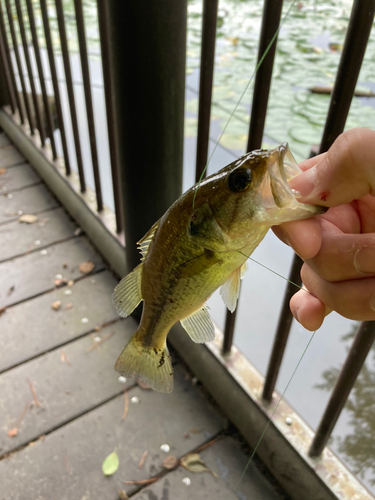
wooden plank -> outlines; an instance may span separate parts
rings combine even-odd
[[[7,134],[3,133],[4,132],[0,133],[0,148],[2,148],[11,144],[9,139],[6,135]]]
[[[186,373],[184,369],[177,367],[175,388],[172,394],[163,394],[134,388],[129,393],[129,406],[126,418],[122,419],[124,408],[124,395],[115,399],[46,436],[44,440],[23,449],[0,462],[0,478],[1,490],[5,497],[13,500],[27,498],[70,500],[75,499],[118,499],[118,490],[125,488],[122,480],[143,479],[159,474],[162,470],[162,463],[168,454],[180,457],[204,443],[208,439],[224,428],[226,422],[209,404],[202,393],[185,377]],[[101,469],[104,458],[116,449],[121,463],[119,469],[113,476],[105,477]],[[140,459],[147,449],[148,454],[142,469],[138,469]],[[91,372],[87,372],[85,377],[94,390],[97,379],[90,381]],[[163,444],[169,444],[170,453],[163,453],[159,447]],[[51,410],[36,410],[40,420]],[[191,433],[189,439],[184,436],[192,428],[197,428],[197,433]],[[138,404],[131,403],[132,396],[140,399]],[[105,378],[111,374],[103,372],[100,378]],[[56,397],[65,396],[60,390]]]
[[[202,460],[217,476],[209,472],[193,473],[181,466],[132,497],[135,500],[165,499],[192,500],[204,500],[208,499],[225,500],[249,499],[254,500],[277,500],[288,499],[285,495],[276,491],[273,486],[261,473],[252,462],[240,483],[241,476],[250,457],[242,451],[239,443],[231,437],[226,437],[211,446],[199,454]],[[191,483],[186,484],[187,478]],[[125,490],[130,487],[123,486]]]
[[[47,433],[117,395],[125,388],[135,384],[132,379],[124,384],[118,380],[120,376],[114,370],[114,364],[125,343],[129,340],[136,327],[134,319],[128,319],[106,327],[100,333],[100,338],[112,332],[112,336],[90,352],[86,351],[94,344],[94,337],[98,334],[86,336],[4,373],[0,377],[0,441],[1,455],[25,444],[43,434]],[[34,399],[27,380],[33,384],[39,401],[43,408],[34,405],[28,409],[20,425],[18,435],[12,438],[6,433],[14,427],[26,403],[32,403]]]
[[[3,195],[3,193],[8,193],[20,189],[42,183],[41,179],[27,162],[23,164],[6,170],[4,174],[0,175],[0,191]]]
[[[0,168],[14,166],[19,164],[25,162],[25,158],[14,146],[10,145],[6,145],[0,149]]]
[[[107,271],[86,278],[77,282],[71,287],[63,287],[24,302],[8,309],[0,317],[0,372],[4,371],[27,360],[59,346],[95,329],[108,322],[120,319],[111,302],[111,294],[118,281]],[[61,301],[60,310],[54,310],[51,305],[57,301]],[[82,318],[87,318],[87,322],[82,322]]]
[[[52,246],[40,251],[31,253],[0,264],[0,307],[8,307],[21,301],[35,296],[53,289],[55,286],[56,275],[60,275],[67,280],[74,280],[83,276],[79,269],[79,265],[86,261],[91,260],[95,266],[94,271],[102,270],[104,266],[100,257],[89,243],[85,237],[78,237]]]
[[[6,196],[0,196],[0,223],[7,222],[16,219],[20,216],[20,211],[24,214],[34,214],[59,206],[58,202],[47,188],[42,184],[36,186],[30,187],[23,190],[10,193]]]
[[[47,212],[39,217],[40,222],[32,224],[21,223],[17,221],[13,221],[0,227],[0,236],[1,240],[0,253],[0,262],[4,260],[16,257],[31,251],[39,250],[58,242],[74,236],[77,226],[67,215],[63,208],[59,208]]]

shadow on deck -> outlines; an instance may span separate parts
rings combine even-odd
[[[134,318],[120,320],[111,303],[111,294],[117,282],[99,255],[30,166],[4,135],[0,135],[0,325],[0,498],[4,500],[39,499],[117,499],[121,489],[136,500],[233,499],[287,499],[257,460],[252,463],[239,487],[238,482],[249,457],[225,419],[193,380],[180,360],[174,354],[175,388],[172,394],[166,395],[143,389],[133,381],[120,379],[113,368],[117,356],[136,328]],[[193,473],[180,466],[170,470],[163,467],[163,461],[170,455],[180,458],[196,450],[213,473]],[[114,476],[104,477],[101,468],[104,458],[116,449],[121,464]],[[21,214],[35,214],[38,220],[30,224],[18,222]],[[88,275],[80,271],[80,264],[89,261],[95,265]],[[126,486],[123,481],[151,479],[156,480]],[[162,452],[162,444],[168,444],[169,452]],[[147,452],[144,465],[138,465]]]

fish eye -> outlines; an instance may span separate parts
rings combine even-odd
[[[238,193],[245,191],[251,183],[252,177],[250,168],[241,168],[235,170],[229,175],[227,180],[229,189],[233,192]]]

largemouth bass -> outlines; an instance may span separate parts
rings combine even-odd
[[[256,150],[245,155],[191,188],[180,197],[152,227],[138,244],[142,255],[142,262],[118,284],[113,294],[113,302],[119,314],[124,317],[129,316],[140,302],[145,301],[139,327],[118,358],[114,368],[123,375],[138,377],[153,389],[162,392],[171,392],[173,387],[173,371],[166,343],[166,338],[171,327],[179,320],[193,341],[201,343],[214,340],[214,327],[205,303],[214,291],[221,286],[220,292],[224,302],[230,311],[235,311],[240,288],[240,281],[245,272],[247,259],[264,237],[271,226],[294,220],[307,218],[325,212],[324,208],[299,203],[288,184],[289,180],[301,172],[286,143],[273,150]]]

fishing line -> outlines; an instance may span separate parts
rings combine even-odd
[[[216,142],[213,150],[210,156],[200,177],[195,190],[193,200],[193,211],[195,204],[195,199],[201,182],[205,174],[213,156],[228,126],[244,96],[258,71],[260,67],[277,37],[279,33],[282,26],[289,15],[290,12],[297,0],[293,0],[291,4],[286,13],[281,21],[279,26],[256,66],[254,71],[237,102]]]
[[[236,487],[236,491],[238,489],[248,468],[250,465],[261,442],[272,420],[272,419],[276,412],[278,407],[282,400],[294,376],[300,365],[302,360],[306,353],[308,348],[310,345],[315,335],[316,331],[314,331],[311,336],[292,374],[273,411],[252,453],[246,465],[238,483]]]

